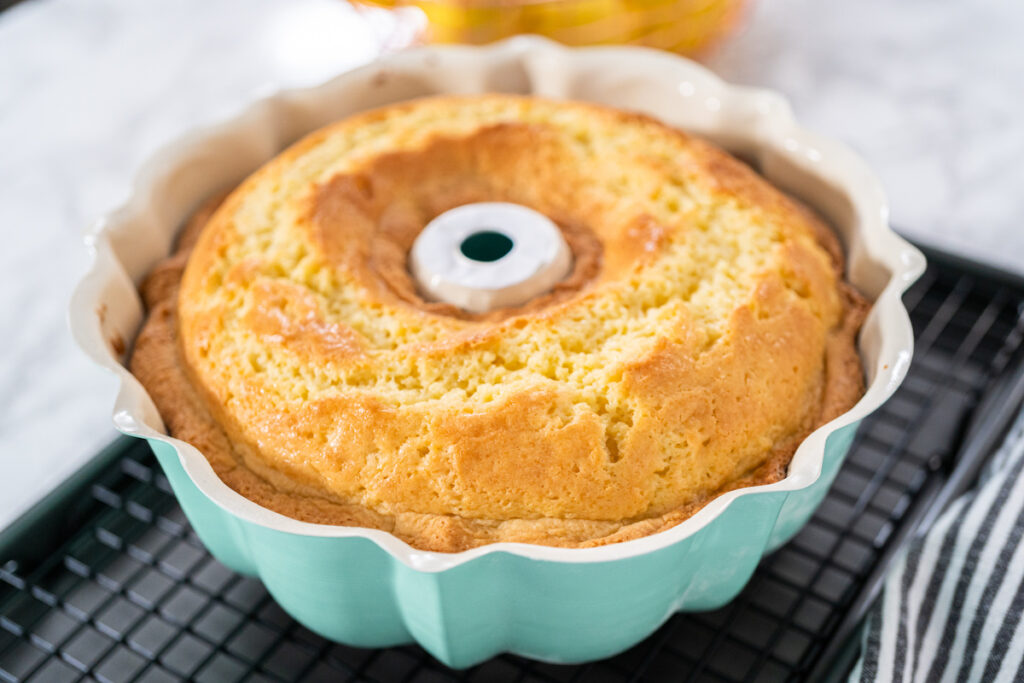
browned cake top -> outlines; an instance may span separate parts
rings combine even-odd
[[[384,528],[418,547],[452,552],[499,539],[580,547],[630,538],[670,527],[723,489],[780,478],[796,445],[811,429],[848,408],[862,392],[861,371],[853,340],[865,305],[842,281],[835,239],[813,216],[721,150],[649,119],[591,105],[490,95],[419,100],[359,115],[315,132],[260,169],[226,199],[197,237],[155,271],[146,288],[152,314],[137,343],[131,367],[153,395],[172,432],[200,446],[225,482],[261,504],[303,520]],[[554,290],[519,308],[474,315],[421,298],[407,270],[408,251],[429,220],[454,206],[481,201],[516,202],[546,214],[560,227],[574,254],[574,271]]]

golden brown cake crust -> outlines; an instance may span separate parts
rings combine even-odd
[[[832,231],[741,163],[710,145],[642,116],[581,104],[492,95],[421,100],[364,114],[316,132],[277,157],[228,196],[211,200],[187,225],[176,253],[155,268],[141,288],[150,313],[136,341],[130,367],[155,400],[171,434],[197,446],[227,485],[260,504],[303,521],[382,528],[418,548],[451,552],[501,540],[580,548],[627,540],[670,528],[726,490],[782,479],[796,446],[811,430],[850,408],[864,390],[855,337],[868,305],[841,277],[841,253]],[[448,208],[473,201],[514,201],[555,219],[574,251],[575,270],[556,290],[521,307],[476,317],[421,298],[404,267],[408,248],[425,223]]]

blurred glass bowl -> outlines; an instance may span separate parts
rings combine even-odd
[[[631,44],[658,48],[688,55],[698,54],[729,32],[746,0],[357,0],[366,4],[387,8],[414,7],[422,11],[428,20],[427,37],[428,42],[483,44],[522,33],[543,35],[567,45]]]

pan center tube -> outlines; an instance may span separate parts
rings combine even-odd
[[[430,300],[445,302],[472,313],[483,313],[502,308],[519,306],[550,290],[571,272],[573,259],[571,251],[557,225],[543,214],[522,205],[503,202],[483,202],[463,205],[442,213],[431,221],[417,237],[410,253],[410,269],[421,292]]]

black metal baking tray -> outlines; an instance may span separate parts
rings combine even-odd
[[[743,594],[724,608],[711,612],[676,615],[649,639],[617,657],[581,666],[556,666],[505,655],[464,671],[449,670],[416,646],[367,651],[326,641],[297,624],[277,606],[257,580],[236,575],[212,558],[193,534],[145,443],[121,439],[0,536],[0,681],[274,681],[571,681],[806,680],[844,673],[857,649],[857,627],[894,552],[932,515],[935,508],[968,484],[1004,421],[991,417],[1021,385],[1024,326],[1024,282],[1019,278],[932,252],[928,272],[905,296],[917,335],[916,355],[906,382],[893,399],[864,423],[832,490],[813,519],[792,542],[763,560]]]

